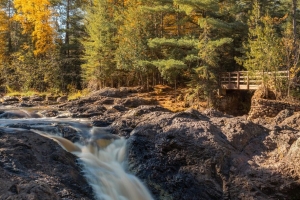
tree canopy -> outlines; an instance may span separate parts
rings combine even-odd
[[[298,60],[299,56],[299,4],[297,0],[272,1],[244,0],[224,0],[220,1],[206,0],[96,0],[89,1],[83,0],[5,0],[0,2],[0,66],[2,70],[0,74],[0,85],[18,90],[61,91],[66,92],[73,90],[94,86],[98,88],[109,86],[113,87],[142,85],[147,87],[161,83],[165,83],[175,86],[188,85],[196,94],[208,99],[218,87],[219,76],[221,72],[238,70],[267,71],[291,70],[291,80],[296,77],[299,72]]]

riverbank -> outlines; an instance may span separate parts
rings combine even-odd
[[[128,170],[139,177],[146,185],[152,193],[154,199],[283,199],[296,199],[300,197],[300,169],[298,165],[299,161],[300,113],[289,110],[283,110],[273,118],[258,118],[251,121],[245,116],[235,117],[213,110],[199,111],[191,108],[175,113],[159,105],[154,101],[133,95],[133,91],[127,90],[108,89],[98,91],[87,97],[53,106],[45,112],[39,112],[44,116],[59,117],[88,118],[95,127],[103,127],[107,133],[128,139]],[[73,140],[79,133],[74,130],[69,130],[68,134],[62,134],[63,137]],[[12,158],[17,162],[20,158]],[[63,116],[58,113],[68,113]],[[61,132],[67,130],[62,128]]]

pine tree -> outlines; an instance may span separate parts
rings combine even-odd
[[[226,62],[232,64],[233,59],[232,55],[228,55],[228,51],[232,52],[233,47],[232,45],[233,39],[230,37],[237,37],[231,33],[237,27],[235,23],[234,18],[229,11],[230,5],[232,5],[232,1],[222,1],[222,3],[210,0],[203,1],[197,0],[185,0],[183,1],[175,1],[183,11],[192,18],[196,19],[199,27],[199,39],[197,43],[197,57],[193,56],[197,62],[193,66],[191,72],[191,80],[189,84],[194,92],[195,98],[205,98],[209,103],[212,101],[212,97],[218,86],[218,76],[221,70],[221,67],[226,68]],[[222,66],[221,66],[221,57],[222,59]]]
[[[84,28],[84,14],[83,10],[88,4],[88,2],[83,0],[61,0],[53,4],[53,10],[56,11],[55,16],[57,16],[55,19],[56,28],[58,33],[58,38],[56,39],[59,50],[60,55],[59,62],[59,68],[57,78],[57,83],[63,92],[68,92],[68,90],[77,90],[81,88],[81,83],[82,79],[81,74],[81,66],[83,62],[81,58],[83,55],[83,47],[80,41],[86,34]]]
[[[204,95],[207,99],[208,105],[213,101],[212,96],[218,87],[218,75],[220,72],[220,64],[221,60],[220,55],[220,49],[225,45],[232,43],[233,40],[230,38],[215,38],[211,35],[215,27],[211,27],[211,25],[205,20],[201,23],[201,27],[203,27],[203,32],[200,36],[200,40],[198,45],[200,62],[199,66],[195,67],[194,71],[196,76],[193,77],[197,80],[192,80],[192,83],[196,81],[196,87],[203,91]]]
[[[272,76],[276,79],[276,72],[283,64],[283,51],[282,44],[280,38],[276,32],[274,28],[274,19],[267,14],[264,16],[261,15],[259,1],[255,1],[253,8],[252,13],[249,20],[249,32],[248,41],[245,45],[246,53],[246,58],[238,61],[242,61],[245,68],[250,71],[256,71],[262,73],[263,83],[266,88],[270,78],[272,78],[268,72],[272,72]],[[269,95],[266,92],[265,95]],[[267,92],[267,90],[264,91]]]
[[[246,45],[249,50],[247,54],[247,58],[244,65],[248,70],[253,71],[257,70],[258,71],[266,71],[264,72],[277,71],[278,67],[282,65],[281,49],[282,49],[281,45],[280,40],[273,26],[273,22],[272,18],[268,15],[264,16],[261,16],[260,11],[260,6],[256,1],[252,12],[252,16],[249,21],[249,37],[248,44]]]
[[[134,0],[130,0],[124,4],[123,17],[123,21],[122,25],[118,28],[118,46],[116,52],[116,57],[117,69],[125,71],[129,74],[137,74],[139,77],[131,77],[127,76],[127,84],[130,80],[135,81],[136,78],[138,78],[138,82],[143,85],[148,84],[148,81],[147,83],[142,80],[146,80],[148,76],[147,76],[151,68],[146,62],[144,62],[147,58],[148,53],[147,44],[148,33],[146,27],[149,23],[145,18],[149,20],[148,15],[143,12],[142,7],[139,1]]]
[[[95,0],[92,5],[87,8],[86,13],[86,31],[88,35],[82,42],[85,50],[85,56],[84,58],[86,62],[83,66],[83,76],[86,83],[90,83],[95,82],[102,87],[106,86],[109,81],[112,81],[111,75],[115,70],[115,52],[117,44],[116,43],[116,37],[117,27],[114,21],[113,15],[112,4],[105,0]]]

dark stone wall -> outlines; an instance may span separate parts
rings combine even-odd
[[[241,116],[249,113],[251,105],[251,99],[253,95],[253,91],[235,90],[227,90],[225,95],[219,97],[216,102],[216,108],[220,111],[225,113],[228,114],[236,116]]]

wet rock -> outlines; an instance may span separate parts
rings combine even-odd
[[[15,130],[8,133],[6,129],[0,129],[0,199],[75,199],[93,199],[92,191],[83,177],[80,167],[77,163],[75,156],[65,151],[53,141],[30,131],[19,131]]]
[[[27,130],[31,129],[31,126],[25,123],[17,123],[15,124],[8,124],[7,127],[14,128],[27,129]]]
[[[96,127],[106,127],[110,125],[111,123],[111,122],[104,120],[94,120],[96,121],[92,121],[92,125]]]
[[[81,138],[81,137],[77,130],[69,126],[63,125],[58,125],[57,128],[58,126],[58,131],[62,134],[62,138],[63,137],[73,142],[73,143],[78,142]]]
[[[0,118],[10,119],[23,118],[29,118],[30,116],[31,115],[27,112],[20,110],[9,110],[11,111],[6,111],[1,114],[0,113]]]
[[[50,110],[45,110],[41,112],[41,116],[42,115],[46,117],[54,117],[58,116],[59,113],[58,110],[52,109]]]

